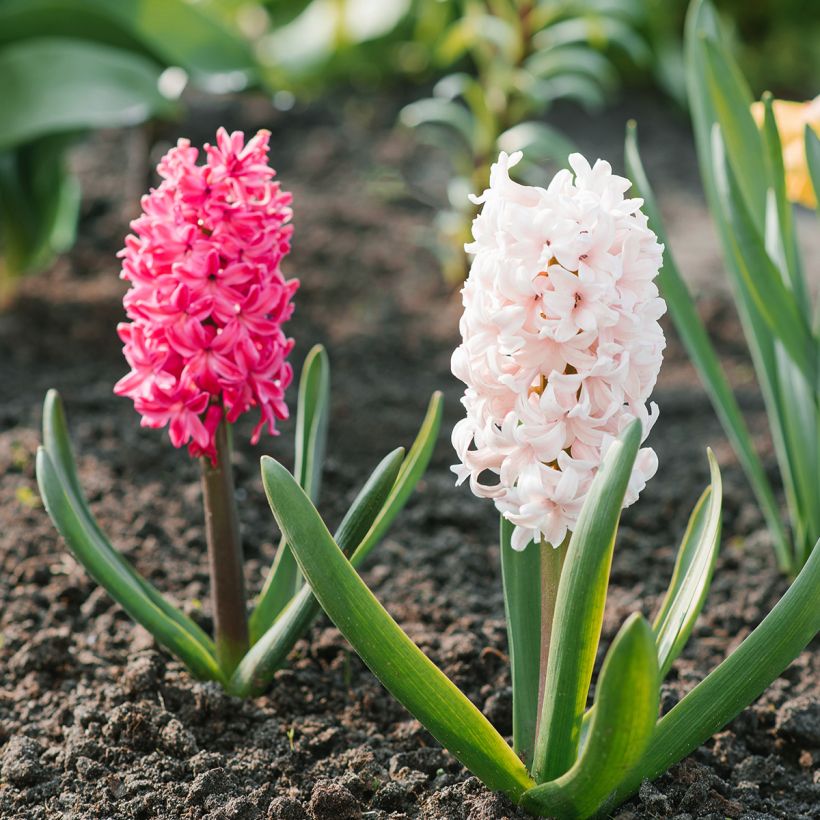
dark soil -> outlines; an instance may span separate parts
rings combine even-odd
[[[459,415],[459,387],[448,371],[457,332],[458,299],[441,284],[434,257],[422,247],[431,240],[432,211],[417,194],[441,192],[442,160],[391,129],[396,101],[378,99],[317,105],[285,116],[261,101],[195,102],[191,121],[156,131],[100,134],[76,153],[86,195],[78,247],[43,276],[26,281],[15,303],[0,319],[0,816],[7,818],[248,818],[338,820],[349,818],[522,818],[526,816],[469,775],[387,694],[324,618],[298,646],[266,696],[243,703],[191,678],[91,582],[65,549],[38,501],[34,471],[42,399],[48,387],[59,387],[66,402],[83,482],[102,527],[143,573],[207,627],[210,621],[197,465],[169,445],[166,434],[141,430],[130,402],[114,397],[111,386],[125,370],[114,328],[122,313],[115,255],[157,155],[179,134],[209,140],[218,126],[272,129],[274,163],[295,197],[295,245],[286,271],[302,280],[292,329],[296,365],[318,340],[328,345],[334,371],[333,415],[322,512],[335,524],[371,468],[390,448],[411,441],[432,389],[446,391],[445,429],[427,476],[366,569],[366,580],[401,624],[506,735],[511,732],[511,703],[494,509],[453,486],[448,432]],[[660,471],[637,505],[626,511],[615,560],[604,631],[605,645],[630,611],[651,614],[664,590],[689,511],[708,478],[705,445],[716,449],[725,481],[724,546],[705,613],[663,689],[667,709],[747,635],[787,588],[774,566],[770,542],[748,487],[681,347],[668,326],[669,350],[656,397],[662,414],[650,441],[660,455]],[[807,650],[759,700],[712,740],[618,810],[619,818],[820,818],[820,715],[817,654]],[[692,150],[684,126],[650,100],[624,106],[588,130],[588,119],[569,110],[563,123],[584,147],[618,158],[623,122],[635,114],[643,124],[648,165],[672,203],[697,200]],[[266,451],[291,464],[292,422],[255,449],[246,444],[251,421],[241,422],[235,463],[250,588],[258,591],[278,538],[261,489],[257,458]],[[774,470],[762,409],[732,314],[718,295],[703,305],[768,464]],[[705,262],[718,275],[718,259]]]

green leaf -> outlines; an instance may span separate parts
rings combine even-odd
[[[543,50],[579,44],[587,44],[596,50],[603,51],[615,47],[622,51],[637,65],[645,65],[651,61],[651,53],[645,41],[633,27],[617,19],[591,16],[563,20],[547,27],[538,32],[533,39],[536,50]]]
[[[416,437],[403,463],[398,477],[384,506],[376,518],[367,534],[356,549],[350,562],[356,567],[363,561],[381,539],[405,504],[419,480],[426,470],[434,449],[440,427],[443,405],[442,393],[436,390],[431,397],[426,413]]]
[[[761,234],[755,226],[740,189],[736,175],[727,159],[721,126],[714,125],[712,147],[717,197],[725,220],[731,232],[725,238],[733,253],[736,268],[758,311],[774,335],[783,345],[791,358],[811,383],[816,376],[816,359],[811,331],[806,322],[804,313],[797,307],[794,296],[785,286],[780,272],[769,257]]]
[[[275,671],[279,668],[296,642],[304,633],[321,609],[309,586],[304,586],[288,604],[270,628],[261,636],[238,666],[230,682],[230,691],[241,697],[261,693],[269,683]],[[367,533],[376,517],[383,507],[397,478],[404,460],[404,448],[397,448],[380,462],[354,501],[333,537],[344,554],[349,556]]]
[[[523,152],[525,161],[529,163],[540,163],[550,160],[554,161],[563,167],[567,165],[569,155],[575,151],[575,147],[572,142],[559,131],[543,123],[533,121],[521,123],[505,131],[498,137],[497,144],[498,148],[510,154],[519,150]]]
[[[614,806],[636,791],[644,779],[654,779],[699,746],[733,719],[774,681],[811,641],[820,630],[820,548],[818,541],[799,575],[773,609],[736,650],[691,691],[658,722],[648,748],[639,763],[617,789],[608,805]]]
[[[810,126],[806,125],[804,133],[805,141],[805,149],[808,167],[813,187],[818,204],[818,209],[820,209],[820,139]]]
[[[336,539],[347,555],[350,549],[356,548],[350,559],[353,566],[358,567],[383,536],[397,514],[403,507],[416,484],[425,471],[434,447],[440,423],[442,405],[441,394],[436,392],[432,397],[425,417],[412,447],[402,462],[385,502],[374,512],[371,521],[372,499],[376,497],[375,490],[362,491],[337,531]],[[318,613],[319,609],[311,590],[307,586],[301,588],[281,614],[259,638],[259,648],[252,647],[250,659],[241,666],[241,680],[237,677],[232,683],[238,694],[246,695],[252,691],[258,691],[283,662],[293,646]],[[369,528],[364,534],[360,529],[366,520]]]
[[[299,386],[295,440],[295,463],[294,472],[297,480],[314,502],[318,500],[321,483],[321,473],[326,446],[330,400],[330,368],[327,354],[323,346],[317,344],[309,351],[302,368]],[[252,643],[259,639],[268,629],[301,586],[301,580],[296,563],[284,537],[279,544],[276,556],[257,603],[249,619],[249,629]]]
[[[500,540],[501,562],[513,695],[513,750],[527,765],[531,764],[534,747],[537,718],[540,677],[541,626],[540,620],[541,604],[540,578],[541,574],[539,545],[531,543],[521,552],[512,549],[510,538],[515,527],[502,516],[500,520]]]
[[[761,461],[753,445],[750,433],[687,287],[677,268],[654,195],[643,167],[638,150],[636,125],[632,121],[627,128],[625,155],[627,173],[644,202],[644,209],[648,216],[650,226],[665,246],[664,263],[658,278],[658,282],[679,335],[700,376],[723,427],[744,469],[773,537],[779,565],[783,571],[789,571],[792,563],[788,539],[780,517],[780,511]]]
[[[323,608],[357,652],[390,692],[457,758],[492,789],[502,791],[515,800],[532,784],[524,766],[504,740],[478,710],[417,647],[376,600],[337,546],[310,501],[289,473],[274,460],[264,457],[262,461],[263,482],[275,519],[290,543],[302,570]]]
[[[586,46],[571,45],[534,52],[524,63],[524,69],[538,79],[547,80],[567,74],[584,74],[603,87],[614,88],[617,84],[617,72],[611,60],[602,54]]]
[[[708,453],[712,484],[702,494],[691,515],[678,554],[671,582],[666,595],[653,625],[656,638],[660,674],[662,679],[686,644],[706,598],[719,548],[721,527],[722,485],[719,467],[710,449]]]
[[[429,98],[414,102],[404,107],[400,113],[400,120],[405,126],[413,128],[429,125],[443,125],[452,129],[461,137],[468,148],[472,149],[475,129],[475,120],[466,107],[456,102],[437,98]]]
[[[0,42],[18,41],[24,38],[47,36],[69,37],[115,47],[143,53],[172,66],[180,66],[193,75],[200,85],[216,92],[237,89],[245,85],[256,69],[256,63],[248,43],[201,8],[185,0],[11,0],[3,0],[0,10]]]
[[[141,122],[157,114],[168,114],[174,109],[158,90],[159,67],[140,56],[85,42],[56,38],[40,38],[7,46],[0,50],[0,72],[5,84],[3,116],[0,120],[0,149],[6,149],[44,135],[100,127],[121,127]]]
[[[17,276],[46,266],[56,254],[73,244],[80,199],[78,182],[67,170],[65,158],[66,150],[74,135],[52,134],[5,151],[0,151],[0,239],[3,259],[0,268],[0,304],[3,300],[3,291],[11,287],[10,280]]]
[[[520,805],[534,814],[559,818],[588,818],[595,815],[621,781],[639,761],[647,748],[657,719],[659,706],[659,674],[653,633],[645,619],[635,612],[623,625],[606,655],[596,690],[595,709],[588,741],[578,760],[569,771],[557,779],[537,786],[524,794]]]
[[[610,447],[587,495],[570,541],[559,585],[544,687],[544,695],[534,756],[533,775],[538,783],[556,779],[568,771],[575,761],[584,711],[602,625],[612,555],[624,497],[641,440],[641,423],[636,419]]]
[[[66,479],[65,465],[59,468],[54,464],[60,457],[60,453],[40,447],[37,454],[37,480],[46,509],[74,555],[90,574],[126,611],[134,620],[141,624],[164,646],[183,661],[193,674],[202,679],[223,680],[209,639],[203,640],[201,630],[168,602],[144,579],[140,577],[102,535],[100,530],[88,512],[84,500],[76,498],[71,482]]]

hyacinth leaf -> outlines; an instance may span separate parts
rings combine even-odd
[[[39,447],[37,457],[37,477],[40,490],[47,511],[74,555],[90,574],[125,610],[134,620],[141,624],[164,646],[183,661],[193,674],[200,679],[223,680],[211,643],[200,639],[201,630],[159,595],[144,579],[140,579],[119,553],[100,535],[99,528],[88,516],[82,502],[75,498],[73,491],[54,462],[51,455],[44,447]]]
[[[788,291],[778,270],[767,253],[761,234],[756,228],[741,193],[737,178],[727,158],[722,126],[714,124],[712,135],[712,154],[714,163],[716,190],[725,220],[732,233],[727,238],[732,250],[737,270],[758,311],[775,336],[783,345],[792,359],[808,380],[813,381],[816,375],[811,332],[802,313],[797,307],[792,294]]]
[[[397,479],[386,502],[374,521],[370,529],[351,557],[351,563],[356,567],[363,561],[381,539],[404,506],[413,490],[426,470],[433,452],[440,428],[443,405],[443,397],[441,391],[435,391],[431,397],[423,420],[416,437],[402,465]]]
[[[690,517],[677,557],[670,585],[653,626],[656,639],[660,674],[662,679],[686,644],[705,601],[711,581],[720,543],[722,496],[722,481],[717,461],[710,449],[708,455],[711,477],[711,483],[701,496]]]
[[[433,735],[437,740],[492,789],[504,792],[515,801],[534,784],[521,761],[484,716],[420,650],[377,601],[336,544],[309,499],[286,469],[271,458],[264,457],[261,462],[263,481],[271,508],[279,526],[286,535],[303,572],[323,608],[367,665],[387,688]]]
[[[818,210],[820,210],[820,139],[810,126],[806,125],[804,134],[805,138],[805,149],[808,167],[812,184],[818,204]]]
[[[638,193],[643,199],[650,226],[665,246],[663,266],[658,277],[658,282],[675,326],[690,357],[696,367],[722,425],[745,471],[773,537],[779,565],[782,571],[790,571],[792,564],[789,543],[780,515],[779,508],[761,461],[753,445],[751,435],[699,315],[694,301],[675,263],[654,194],[643,167],[638,149],[636,125],[632,121],[627,128],[625,155],[627,173]]]
[[[270,628],[254,645],[241,662],[230,681],[230,689],[232,693],[241,697],[261,693],[269,683],[273,674],[281,665],[287,655],[320,611],[320,607],[308,585],[299,591]],[[403,448],[397,448],[380,462],[355,499],[334,535],[334,539],[346,556],[350,555],[368,532],[375,518],[383,507],[398,476],[405,454]]]
[[[132,125],[158,114],[170,114],[174,109],[158,90],[159,67],[143,57],[104,46],[76,41],[43,38],[6,46],[0,52],[0,73],[7,81],[4,96],[4,112],[0,125],[0,151],[46,135],[99,127],[115,127]]]
[[[302,368],[299,386],[295,440],[295,477],[314,502],[318,499],[321,482],[321,473],[326,445],[330,398],[330,368],[326,350],[320,345],[315,345],[308,354]],[[256,605],[249,619],[249,628],[252,643],[259,639],[269,628],[301,586],[301,578],[295,561],[284,537],[280,542],[275,558]]]
[[[702,53],[705,57],[705,77],[716,119],[722,130],[727,154],[737,170],[737,186],[750,218],[756,229],[762,233],[764,224],[767,183],[767,175],[761,167],[761,159],[764,155],[762,138],[751,112],[753,98],[737,65],[729,56],[721,44],[702,34]]]
[[[520,804],[532,813],[567,820],[588,818],[594,815],[599,807],[639,761],[647,748],[657,720],[659,705],[659,677],[654,635],[647,621],[638,613],[634,613],[624,624],[612,644],[605,658],[596,690],[595,709],[588,740],[576,763],[561,777],[537,786],[524,794]]]
[[[102,561],[101,566],[106,562],[116,563],[141,588],[152,604],[192,637],[207,653],[215,658],[215,649],[212,639],[192,620],[169,602],[147,579],[143,578],[111,544],[100,528],[88,505],[80,485],[74,457],[72,451],[63,404],[57,390],[48,390],[43,409],[43,448],[50,459],[47,466],[56,474],[57,479],[83,526],[93,536],[89,545],[82,544],[83,553],[95,550],[101,554]],[[84,566],[91,571],[84,560],[80,559]],[[114,593],[110,591],[115,600],[120,600]],[[69,543],[75,553],[74,544]]]
[[[429,463],[437,436],[441,418],[442,396],[438,391],[431,398],[427,412],[414,442],[400,466],[386,498],[377,510],[373,508],[372,500],[376,497],[376,488],[363,489],[343,520],[335,536],[346,555],[354,550],[350,560],[354,567],[358,567],[379,541],[405,503]],[[243,662],[231,683],[232,690],[241,695],[258,692],[270,680],[270,676],[284,661],[296,642],[319,612],[320,608],[310,588],[304,586],[251,650],[247,662]],[[368,483],[378,480],[380,488],[392,469],[392,453],[379,466]],[[366,521],[369,529],[360,531]]]
[[[801,571],[779,602],[737,649],[678,703],[657,723],[654,734],[642,759],[618,787],[602,809],[614,807],[636,791],[644,779],[654,779],[699,746],[733,719],[774,681],[813,639],[820,629],[820,597],[816,594],[820,584],[820,541],[818,541]]]
[[[538,698],[540,678],[541,625],[539,615],[541,608],[541,568],[540,551],[537,544],[531,542],[522,552],[512,549],[511,540],[514,526],[502,516],[500,520],[500,548],[505,610],[512,681],[513,707],[513,750],[529,766],[532,761],[538,712]]]
[[[205,10],[183,0],[119,0],[113,3],[108,0],[4,0],[0,9],[0,42],[4,43],[42,36],[68,37],[94,41],[139,52],[173,66],[180,66],[193,75],[207,88],[217,91],[233,90],[247,83],[256,66],[249,44],[228,27],[212,17]]]
[[[537,164],[547,161],[558,162],[563,168],[567,163],[567,157],[576,150],[571,141],[557,130],[539,122],[522,122],[502,133],[498,138],[497,143],[498,148],[510,154],[519,150],[524,152],[526,163]]]
[[[796,305],[803,313],[806,321],[810,321],[810,309],[811,305],[801,264],[794,222],[792,206],[787,196],[782,146],[773,110],[773,96],[768,92],[763,95],[764,117],[762,133],[767,152],[772,186],[767,200],[766,219],[766,244],[769,255],[785,269],[785,276],[794,295]]]
[[[641,424],[635,419],[610,447],[589,490],[570,540],[558,589],[544,687],[544,694],[536,742],[532,772],[538,783],[556,779],[568,771],[575,761],[579,743],[581,726],[601,631],[612,556],[624,498],[641,440]]]

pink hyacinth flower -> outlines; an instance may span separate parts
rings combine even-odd
[[[281,329],[293,312],[292,298],[299,282],[285,279],[279,265],[291,248],[291,194],[281,190],[268,163],[269,132],[261,131],[245,144],[243,133],[218,130],[216,145],[205,145],[205,164],[196,164],[200,152],[184,138],[161,159],[157,170],[163,182],[142,199],[142,214],[133,221],[122,252],[122,277],[131,284],[123,300],[130,321],[117,327],[131,371],[116,384],[114,392],[132,399],[145,427],[167,428],[174,447],[187,445],[191,455],[216,458],[215,433],[223,418],[232,422],[252,408],[258,408],[261,417],[251,437],[255,444],[264,429],[275,435],[277,422],[289,414],[283,397],[294,375],[287,358],[294,344]]]

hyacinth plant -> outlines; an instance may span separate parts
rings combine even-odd
[[[37,458],[37,477],[46,508],[76,558],[103,588],[199,678],[219,681],[230,693],[245,696],[263,691],[320,609],[302,578],[286,540],[282,541],[254,610],[248,615],[242,550],[231,463],[232,425],[251,409],[260,414],[251,439],[256,444],[263,432],[275,435],[277,423],[289,416],[284,396],[294,374],[288,360],[293,344],[282,327],[292,313],[297,281],[285,279],[280,264],[291,248],[291,195],[281,190],[268,163],[269,132],[261,131],[246,144],[242,133],[219,130],[216,145],[205,145],[205,163],[197,164],[199,150],[183,139],[158,163],[161,184],[142,199],[142,213],[133,223],[122,256],[122,277],[130,283],[123,301],[129,321],[118,326],[130,372],[116,384],[115,393],[131,398],[145,428],[167,428],[171,443],[200,461],[214,628],[213,639],[141,576],[111,544],[98,526],[80,488],[60,398],[51,390],[44,406],[43,443]],[[354,565],[372,550],[406,500],[429,461],[440,420],[440,398],[434,394],[417,438],[407,455],[401,447],[385,458],[358,494],[335,534]],[[318,497],[328,421],[329,367],[326,352],[318,345],[307,355],[300,379],[295,448],[295,480],[314,501]]]
[[[658,465],[653,451],[640,447],[658,413],[647,401],[660,369],[664,339],[658,320],[665,309],[655,283],[663,252],[641,209],[642,200],[623,196],[631,184],[600,160],[591,166],[577,154],[546,188],[518,185],[507,172],[520,157],[501,155],[491,174],[490,188],[475,201],[482,207],[473,227],[472,268],[463,292],[462,342],[453,355],[453,373],[467,385],[463,401],[467,414],[453,431],[458,481],[468,480],[476,495],[492,498],[500,513],[501,560],[513,694],[513,734],[511,746],[453,683],[423,654],[367,589],[293,477],[273,459],[262,459],[263,482],[274,515],[323,608],[387,689],[457,758],[492,790],[501,791],[533,815],[566,818],[601,816],[705,741],[766,688],[808,643],[820,627],[820,549],[815,552],[786,595],[734,653],[663,716],[659,717],[660,684],[686,643],[705,599],[718,551],[722,492],[720,473],[710,452],[711,481],[692,511],[666,595],[652,623],[636,612],[626,620],[606,653],[590,704],[589,693],[602,625],[611,562],[622,507],[633,502]]]
[[[779,566],[787,575],[794,576],[808,559],[820,533],[820,305],[813,306],[799,250],[791,200],[815,208],[820,184],[820,140],[814,129],[820,130],[820,101],[798,106],[774,102],[769,93],[755,104],[741,73],[734,61],[713,7],[698,0],[690,6],[686,35],[687,77],[702,180],[720,240],[733,294],[764,402],[789,512],[790,532],[784,524],[774,491],[688,289],[669,253],[659,282],[672,317],[751,484],[772,536]],[[628,130],[626,152],[629,172],[645,201],[654,231],[663,236],[660,213],[641,164],[634,125]]]

